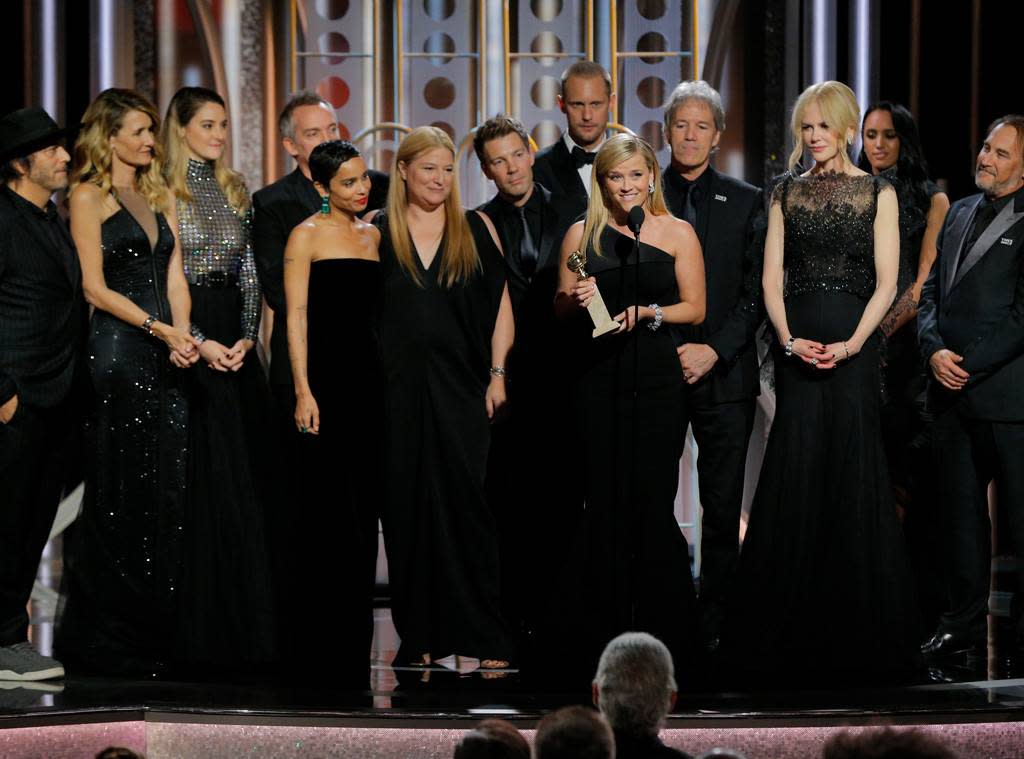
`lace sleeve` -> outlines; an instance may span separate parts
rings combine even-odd
[[[256,342],[258,337],[260,318],[261,299],[262,293],[256,269],[252,240],[252,207],[247,210],[242,223],[244,246],[240,260],[239,283],[243,297],[242,320],[242,335],[244,339]]]

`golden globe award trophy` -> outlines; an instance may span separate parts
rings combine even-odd
[[[588,304],[587,309],[594,325],[592,337],[596,338],[610,332],[617,331],[620,327],[620,323],[615,321],[611,318],[600,292],[595,286],[595,295]],[[576,274],[578,281],[587,279],[588,275],[585,269],[586,258],[579,250],[570,255],[567,261],[567,268]]]

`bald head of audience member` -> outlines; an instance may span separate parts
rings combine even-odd
[[[503,720],[489,719],[482,722],[474,729],[466,733],[457,745],[453,754],[454,759],[530,759],[530,747],[526,740],[513,725]]]
[[[539,724],[534,741],[534,759],[615,759],[615,741],[611,728],[603,717],[591,708],[580,706],[574,706],[561,709],[544,717]]]
[[[657,735],[669,711],[675,706],[677,690],[671,654],[663,643],[649,634],[640,632],[629,632],[618,636],[608,643],[601,656],[592,687],[593,701],[616,732],[640,736]]]

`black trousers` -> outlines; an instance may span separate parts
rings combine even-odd
[[[995,422],[973,419],[963,414],[961,403],[940,414],[935,423],[935,469],[939,482],[939,519],[949,607],[939,620],[939,630],[984,642],[990,585],[991,561],[991,528],[987,503],[988,484],[995,479],[1000,506],[1006,509],[1014,548],[1018,558],[1018,579],[1024,589],[1024,562],[1019,561],[1024,554],[1024,422]]]
[[[63,490],[68,459],[68,447],[74,422],[69,403],[65,402],[56,408],[40,409],[21,404],[8,424],[0,424],[0,647],[27,640],[29,618],[26,607],[30,598],[42,551],[46,544]]]
[[[710,381],[688,389],[685,407],[685,423],[691,425],[698,448],[697,468],[699,493],[702,509],[700,606],[703,624],[708,634],[716,635],[723,620],[725,602],[736,575],[739,558],[739,529],[748,445],[755,415],[756,401],[754,397],[733,402],[713,403]]]

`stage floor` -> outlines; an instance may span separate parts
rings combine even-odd
[[[442,660],[427,670],[392,667],[397,640],[387,607],[376,609],[370,690],[351,691],[329,681],[295,685],[260,677],[232,682],[147,681],[75,676],[62,681],[28,684],[0,683],[0,756],[88,757],[109,744],[126,745],[153,757],[216,756],[449,756],[462,731],[489,716],[506,718],[528,731],[542,715],[563,705],[590,702],[588,689],[568,690],[543,686],[515,671],[500,675],[481,672],[475,660]],[[964,749],[962,756],[1024,757],[1024,671],[1004,661],[999,644],[1010,637],[994,617],[987,661],[931,669],[916,683],[896,687],[850,688],[839,684],[795,692],[781,685],[754,692],[723,692],[710,687],[692,688],[681,682],[681,695],[663,734],[664,741],[696,755],[718,745],[742,749],[748,758],[813,756],[832,733],[847,726],[896,725],[921,727]],[[59,550],[52,546],[41,565],[38,600],[33,606],[32,638],[43,651],[50,649],[55,592],[60,574]]]

